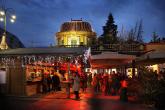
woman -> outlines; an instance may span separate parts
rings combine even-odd
[[[73,81],[74,80],[73,86],[73,90],[75,95],[75,99],[77,100],[81,97],[79,97],[80,83],[80,78],[78,72],[74,73]]]

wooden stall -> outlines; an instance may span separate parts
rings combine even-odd
[[[65,63],[68,63],[73,66],[70,66],[73,70],[74,65],[75,67],[75,62],[74,60],[79,58],[83,58],[84,51],[87,49],[83,47],[72,48],[68,48],[60,47],[62,48],[57,48],[53,47],[55,48],[27,48],[13,49],[0,51],[0,67],[5,69],[6,75],[6,81],[5,86],[6,90],[5,90],[7,95],[14,95],[29,96],[34,95],[41,92],[41,80],[42,74],[51,74],[51,71],[56,71],[61,68],[63,67],[56,64],[60,64],[64,66]],[[66,70],[69,71],[71,70]]]

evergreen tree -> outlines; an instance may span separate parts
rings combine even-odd
[[[108,19],[105,26],[103,26],[103,32],[102,37],[104,45],[105,44],[110,44],[117,43],[118,39],[117,38],[117,25],[115,25],[114,19],[112,14],[110,13],[108,17]]]
[[[155,42],[153,43],[158,42],[159,38],[159,37],[156,32],[153,32],[153,33],[152,37],[151,42]]]

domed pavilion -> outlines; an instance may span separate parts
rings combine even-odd
[[[93,30],[90,24],[91,23],[86,22],[81,19],[82,20],[72,20],[68,22],[65,22],[61,25],[60,32],[58,32],[56,33],[57,45],[62,46],[62,45],[65,46],[73,46],[86,45],[90,45],[92,41],[92,40],[96,38],[96,34]]]

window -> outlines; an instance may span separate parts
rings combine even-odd
[[[77,45],[77,41],[75,40],[71,40],[71,45]]]

